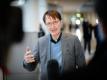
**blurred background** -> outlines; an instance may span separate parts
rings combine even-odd
[[[38,80],[39,73],[38,68],[35,71],[31,72],[26,71],[23,67],[23,59],[25,52],[26,47],[28,47],[28,46],[32,49],[36,42],[38,38],[48,34],[48,32],[45,25],[44,24],[42,19],[44,12],[50,9],[54,9],[58,10],[61,14],[63,19],[63,26],[62,31],[65,32],[75,35],[77,35],[84,49],[84,52],[87,64],[93,58],[98,42],[99,41],[103,40],[104,35],[102,33],[101,29],[100,29],[96,27],[100,26],[97,16],[94,11],[93,6],[93,0],[13,0],[10,5],[13,6],[20,8],[22,12],[22,29],[24,33],[24,35],[22,41],[19,42],[21,43],[15,43],[11,46],[7,56],[6,65],[9,72],[9,74],[5,75],[3,75],[5,79],[6,80]],[[86,28],[84,30],[84,26],[88,28]],[[100,39],[102,40],[99,40]]]

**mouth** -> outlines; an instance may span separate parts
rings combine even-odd
[[[55,32],[56,30],[55,28],[54,30],[50,30],[51,32]]]

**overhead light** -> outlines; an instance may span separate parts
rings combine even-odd
[[[99,22],[97,18],[96,20],[96,24],[100,23]]]
[[[76,21],[77,26],[78,25],[80,25],[80,20],[78,18]]]
[[[81,17],[81,14],[79,13],[76,14],[77,17]]]

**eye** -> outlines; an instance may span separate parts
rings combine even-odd
[[[47,25],[51,25],[51,22],[50,22],[48,23],[47,24]]]
[[[58,22],[59,21],[54,21],[54,24],[57,24]]]
[[[59,21],[57,20],[55,21],[46,23],[47,26],[57,25]]]

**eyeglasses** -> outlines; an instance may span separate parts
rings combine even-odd
[[[55,21],[46,23],[47,26],[57,25],[59,22],[59,20],[57,20]]]

